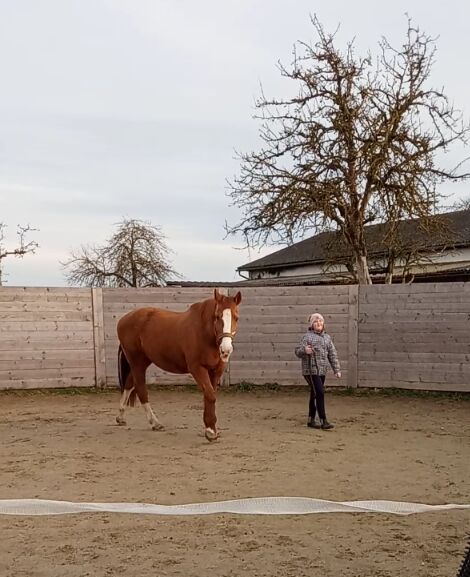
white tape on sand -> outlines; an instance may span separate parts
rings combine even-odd
[[[247,515],[299,515],[321,513],[382,513],[400,515],[406,515],[455,509],[470,509],[470,504],[454,504],[432,505],[418,503],[402,502],[383,500],[361,501],[348,501],[340,502],[301,497],[262,497],[212,502],[175,505],[165,505],[141,503],[101,503],[60,501],[37,499],[6,499],[0,500],[0,515],[19,515],[23,516],[38,515],[56,515],[86,513],[125,513],[153,515],[204,515],[225,513]]]

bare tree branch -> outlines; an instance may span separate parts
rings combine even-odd
[[[18,245],[14,248],[9,249],[4,246],[5,236],[5,230],[7,226],[5,223],[0,222],[0,286],[2,286],[2,261],[9,256],[12,256],[18,258],[22,258],[27,254],[34,254],[39,245],[36,241],[26,239],[29,233],[38,231],[38,229],[32,228],[29,224],[25,226],[19,225],[17,227]]]
[[[453,206],[455,210],[469,210],[470,208],[470,196],[465,197],[459,201],[455,202]]]

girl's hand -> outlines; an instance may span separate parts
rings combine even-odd
[[[335,376],[339,379],[341,378],[341,372],[337,372]]]
[[[311,346],[310,345],[306,345],[304,348],[305,353],[308,355],[309,355],[313,354],[313,350]]]

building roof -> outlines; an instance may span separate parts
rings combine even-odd
[[[287,275],[273,278],[255,279],[241,279],[237,281],[172,281],[168,282],[168,286],[172,287],[191,288],[238,288],[255,287],[276,286],[280,287],[287,286],[306,286],[332,284],[332,279],[322,275],[307,275],[287,276]],[[413,282],[437,282],[448,281],[461,282],[470,280],[470,267],[461,267],[448,270],[417,272],[413,277]],[[344,278],[344,280],[334,279],[334,284],[351,284],[351,279]],[[375,275],[373,279],[375,283],[380,283],[384,281],[384,274],[380,275]],[[396,282],[402,282],[401,278],[393,281]]]
[[[237,271],[249,271],[282,269],[309,264],[319,264],[330,262],[333,258],[338,261],[350,257],[352,252],[343,239],[339,237],[335,231],[321,233],[301,241],[256,260],[238,267]],[[400,223],[400,235],[403,241],[416,245],[418,241],[423,251],[436,251],[450,245],[454,248],[470,247],[470,209],[451,212],[435,216],[436,222],[446,226],[453,236],[445,239],[441,235],[428,232],[421,226],[419,219],[405,220]],[[386,252],[386,247],[383,240],[386,230],[386,224],[377,224],[365,227],[365,236],[369,257],[377,257]]]

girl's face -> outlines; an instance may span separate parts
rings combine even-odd
[[[315,332],[322,332],[324,327],[324,323],[322,320],[318,319],[316,319],[315,321],[314,319],[313,325],[312,325]]]

